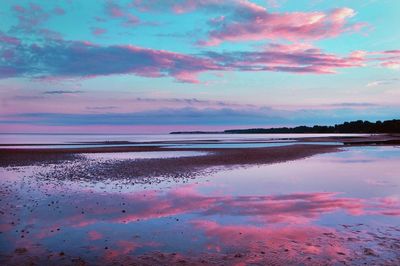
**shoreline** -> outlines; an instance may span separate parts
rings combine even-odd
[[[248,166],[248,165],[267,164],[282,162],[299,159],[319,154],[338,151],[341,146],[335,145],[308,145],[302,144],[276,147],[258,148],[224,149],[195,149],[198,152],[207,152],[207,155],[184,157],[162,158],[111,160],[98,162],[94,162],[83,157],[81,153],[128,152],[144,152],[193,151],[193,149],[166,148],[154,147],[127,147],[111,148],[79,149],[79,154],[76,150],[72,150],[63,149],[54,151],[52,150],[18,150],[10,153],[6,158],[0,150],[0,158],[4,156],[1,161],[0,166],[5,167],[22,166],[42,164],[56,164],[57,170],[45,176],[57,179],[69,179],[73,176],[78,179],[80,178],[100,180],[112,177],[112,179],[141,179],[147,177],[186,177],[195,176],[201,173],[204,174],[212,168],[219,167]],[[70,162],[74,166],[68,166]]]
[[[138,177],[149,176],[187,176],[212,167],[268,164],[289,161],[324,153],[340,151],[340,148],[352,146],[389,145],[395,145],[400,144],[400,136],[391,134],[381,134],[381,135],[330,137],[310,137],[293,139],[293,144],[285,146],[265,147],[233,148],[188,148],[168,147],[173,143],[185,144],[218,143],[230,143],[211,140],[163,141],[155,141],[141,144],[150,144],[154,146],[112,146],[116,144],[120,145],[139,144],[126,141],[115,141],[80,143],[79,144],[105,145],[101,147],[67,148],[4,148],[0,148],[0,167],[9,167],[52,164],[61,165],[66,162],[79,162],[87,164],[87,160],[83,158],[82,153],[148,152],[190,151],[203,152],[209,153],[201,156],[148,159],[126,159],[118,161],[108,161],[89,165],[90,173],[79,173],[84,176],[103,175]],[[336,142],[343,145],[323,145],[327,142]],[[269,144],[274,141],[278,143],[288,138],[268,141]],[[313,145],[305,144],[313,141]],[[262,143],[267,141],[259,141],[256,143]]]
[[[153,142],[154,146],[112,146],[116,143],[131,144],[127,141],[109,142],[90,142],[94,145],[105,144],[101,147],[67,148],[30,148],[0,149],[0,167],[13,167],[37,165],[53,165],[54,170],[49,174],[41,175],[45,178],[62,179],[89,179],[93,180],[116,179],[130,179],[138,182],[145,178],[158,177],[188,178],[213,172],[218,168],[244,167],[246,166],[277,163],[301,159],[319,154],[341,151],[341,148],[355,146],[395,145],[400,143],[400,137],[393,135],[384,135],[329,137],[310,137],[295,139],[291,145],[267,147],[225,148],[188,148],[170,147],[165,144],[171,144],[171,141],[159,142]],[[92,153],[100,153],[183,152],[200,152],[205,154],[186,157],[124,159],[116,160],[103,160],[97,161],[86,158],[83,154]],[[193,140],[187,141],[177,141],[181,144],[208,143],[204,140],[199,141]],[[335,142],[339,145],[331,144],[326,146],[325,142]],[[275,139],[276,144],[283,139]],[[215,143],[215,140],[209,140],[209,142]]]
[[[121,141],[81,142],[70,144],[0,144],[0,167],[15,166],[23,166],[39,164],[56,163],[80,159],[82,153],[104,153],[127,152],[147,152],[190,151],[207,152],[211,154],[202,157],[203,164],[209,166],[214,164],[209,162],[204,162],[205,157],[215,160],[215,164],[226,163],[230,165],[235,164],[247,164],[270,163],[298,159],[320,153],[331,152],[337,151],[342,147],[355,146],[396,145],[400,145],[400,136],[395,134],[378,134],[380,135],[331,137],[309,137],[293,139],[284,138],[265,141],[262,140],[249,142],[243,141],[227,141],[223,142],[215,140],[156,141],[141,143],[137,142]],[[241,143],[282,143],[281,140],[294,142],[287,146],[265,147],[227,148],[188,148],[170,147],[167,145],[180,144],[198,144],[211,143],[218,144]],[[88,145],[87,147],[65,147],[48,148],[54,145],[60,146],[75,145]],[[322,145],[327,142],[336,142],[342,145]],[[307,142],[313,142],[313,145],[307,145]],[[36,148],[27,147],[18,148],[22,146],[31,146]],[[197,155],[190,160],[196,160]],[[133,145],[145,145],[143,146],[128,146]],[[42,145],[45,148],[37,148]],[[116,145],[128,145],[126,146],[114,146]],[[244,153],[246,156],[239,156]],[[166,159],[156,159],[159,160],[168,160]],[[296,142],[302,142],[297,145]],[[96,145],[92,147],[89,145]],[[100,147],[98,145],[105,145]]]

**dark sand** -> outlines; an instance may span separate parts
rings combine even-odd
[[[144,152],[155,151],[193,151],[193,149],[184,149],[153,147],[116,147],[69,149],[16,149],[0,150],[0,166],[4,167],[11,166],[20,166],[44,164],[54,164],[55,171],[49,173],[44,176],[59,179],[76,179],[87,178],[96,180],[107,179],[140,179],[146,177],[185,177],[194,176],[198,174],[206,174],[211,168],[222,167],[242,166],[258,164],[265,164],[281,162],[308,157],[317,154],[338,151],[340,146],[329,145],[291,145],[289,146],[260,148],[220,149],[195,149],[195,151],[202,152],[208,152],[207,155],[174,158],[123,160],[111,160],[98,162],[85,159],[80,153]],[[71,162],[66,165],[61,162]]]

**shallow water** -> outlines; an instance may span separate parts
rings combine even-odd
[[[310,142],[292,141],[288,141],[272,140],[274,141],[264,142],[247,141],[243,142],[226,142],[222,141],[218,143],[189,143],[185,144],[179,143],[151,143],[129,144],[74,144],[36,145],[19,145],[1,146],[0,144],[1,149],[81,149],[85,148],[122,147],[143,147],[160,146],[165,148],[198,149],[221,148],[252,148],[271,147],[275,147],[292,145],[297,144],[320,145],[344,145],[340,142]]]
[[[12,145],[0,146],[1,149],[75,149],[94,148],[98,148],[109,147],[107,148],[116,147],[145,147],[160,146],[160,144],[140,143],[142,144],[49,144],[45,144],[23,145]],[[168,147],[174,144],[162,144],[163,147]]]
[[[185,151],[154,151],[150,152],[124,152],[102,153],[81,153],[80,155],[92,160],[125,160],[146,159],[169,158],[187,157],[200,156],[207,155],[207,152]]]
[[[352,147],[340,152],[314,156],[306,159],[277,164],[229,169],[208,176],[190,179],[164,179],[145,184],[133,184],[126,180],[97,182],[42,179],[35,177],[35,173],[46,171],[46,166],[0,169],[2,193],[1,208],[2,212],[0,242],[1,254],[14,254],[15,248],[25,248],[34,254],[57,253],[61,252],[92,261],[112,261],[123,255],[135,256],[151,252],[176,253],[183,257],[201,254],[234,254],[246,257],[246,262],[257,262],[258,256],[281,256],[290,261],[302,256],[308,260],[317,261],[323,258],[333,263],[363,257],[357,250],[371,249],[380,257],[370,256],[372,260],[399,259],[400,219],[400,149],[395,147]]]
[[[228,141],[236,141],[240,142],[249,141],[266,141],[276,139],[291,139],[307,137],[351,136],[361,136],[366,134],[175,134],[149,134],[143,135],[139,134],[129,135],[117,135],[109,134],[105,135],[99,134],[4,134],[0,134],[0,144],[65,144],[89,142],[121,141],[138,142],[143,143],[157,141],[182,141],[205,140]]]
[[[259,143],[255,142],[229,143],[200,143],[190,144],[172,145],[168,148],[174,148],[197,149],[220,148],[251,148],[272,147],[276,147],[294,145],[302,144],[313,145],[344,145],[340,142],[306,142],[296,141],[288,142],[278,141],[276,142],[269,142]]]

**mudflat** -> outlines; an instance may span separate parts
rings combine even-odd
[[[283,146],[232,148],[178,148],[168,143],[154,143],[150,146],[112,146],[117,143],[90,143],[101,147],[68,148],[36,147],[4,147],[0,149],[1,192],[0,261],[3,265],[53,264],[62,265],[228,265],[236,264],[313,265],[369,264],[396,265],[400,263],[400,230],[399,226],[400,204],[396,197],[398,193],[397,168],[400,154],[396,144],[399,137],[391,135],[347,137],[303,138]],[[372,186],[375,193],[369,194]]]

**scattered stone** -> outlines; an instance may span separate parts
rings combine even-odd
[[[363,255],[373,256],[377,256],[377,255],[374,250],[373,250],[369,248],[364,248],[363,253],[365,254]]]
[[[17,254],[23,254],[27,252],[27,249],[25,248],[16,248],[14,252]]]

